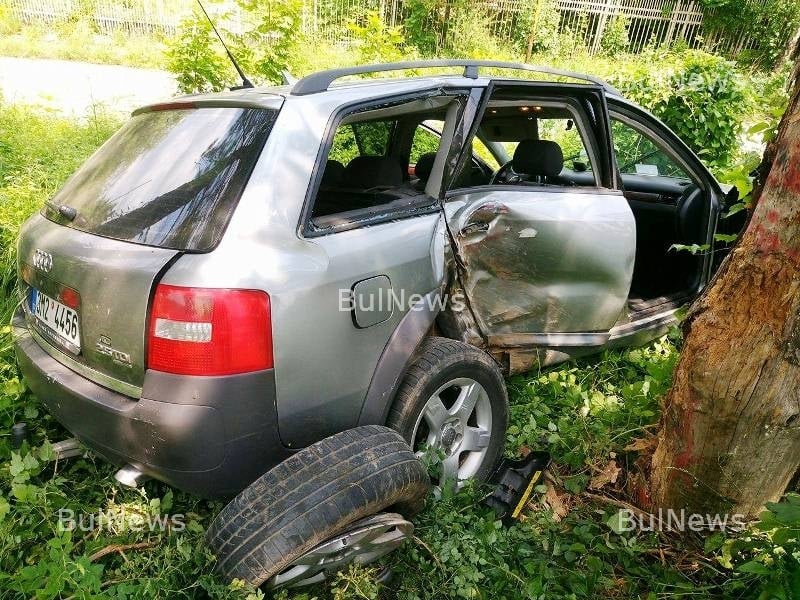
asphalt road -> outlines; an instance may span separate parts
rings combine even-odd
[[[49,59],[37,59],[0,57],[0,92],[5,102],[37,104],[74,116],[83,116],[90,112],[95,104],[116,112],[127,113],[139,106],[155,101],[168,98],[177,94],[172,74],[157,70]]]

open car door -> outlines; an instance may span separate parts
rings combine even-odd
[[[480,332],[490,347],[561,346],[596,346],[605,343],[626,305],[633,272],[636,240],[634,216],[618,185],[609,133],[608,113],[603,88],[595,85],[496,81],[489,85],[471,131],[508,150],[508,161],[494,175],[488,185],[472,185],[456,169],[444,201],[445,218],[457,256],[460,281]],[[464,151],[458,165],[469,165],[469,151]],[[576,158],[564,164],[564,156]]]

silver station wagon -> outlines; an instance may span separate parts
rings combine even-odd
[[[486,61],[449,60],[377,65],[319,72],[291,84],[185,97],[140,108],[24,227],[19,242],[20,306],[14,321],[18,362],[31,389],[62,424],[94,451],[121,467],[118,477],[135,483],[149,476],[203,496],[235,494],[298,449],[357,425],[387,425],[399,431],[417,453],[437,451],[442,479],[486,478],[502,453],[508,416],[504,376],[615,346],[642,343],[666,332],[680,306],[699,294],[725,252],[713,246],[721,212],[731,199],[692,151],[661,122],[598,78],[541,67]],[[430,67],[453,74],[340,81],[343,77]],[[674,244],[710,246],[696,255],[670,250]]]

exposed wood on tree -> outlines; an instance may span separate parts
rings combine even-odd
[[[671,390],[665,399],[657,446],[651,464],[649,489],[637,500],[647,508],[684,508],[693,513],[756,515],[767,501],[778,500],[800,465],[800,79],[795,68],[790,103],[774,142],[768,147],[761,167],[762,183],[757,189],[757,201],[745,234],[684,322],[685,341]]]

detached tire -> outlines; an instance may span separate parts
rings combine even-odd
[[[424,467],[397,432],[383,426],[363,426],[336,434],[301,450],[263,475],[234,498],[213,520],[207,533],[207,541],[218,562],[217,569],[228,581],[238,577],[258,587],[291,565],[294,561],[325,540],[339,533],[355,522],[388,508],[407,517],[418,510],[431,485]]]

